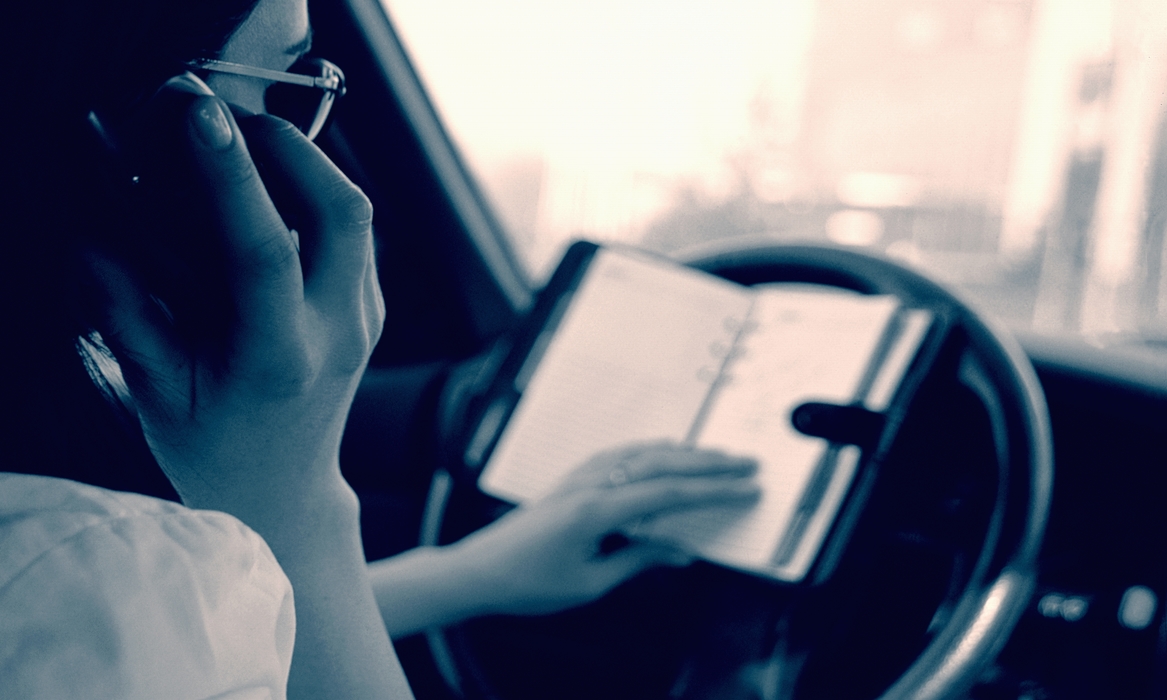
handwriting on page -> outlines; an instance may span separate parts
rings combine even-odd
[[[569,472],[599,451],[631,443],[664,439],[679,441],[685,436],[720,366],[715,344],[727,348],[734,334],[725,322],[727,318],[743,319],[751,302],[750,293],[727,282],[651,259],[603,251],[597,254],[492,454],[479,485],[490,493],[514,501],[534,500],[550,492]]]

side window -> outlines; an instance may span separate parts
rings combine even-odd
[[[568,242],[577,237],[632,243],[682,257],[705,245],[737,239],[822,242],[863,248],[913,264],[962,290],[1011,326],[1058,333],[1167,335],[1167,264],[1163,230],[1167,216],[1167,153],[1161,92],[1167,85],[1167,4],[1152,2],[1021,0],[741,0],[737,2],[640,0],[573,2],[558,0],[383,0],[442,116],[536,279],[547,274]]]

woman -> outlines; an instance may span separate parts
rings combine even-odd
[[[647,566],[686,562],[682,552],[641,542],[601,557],[596,546],[604,535],[658,511],[756,498],[750,461],[663,445],[635,447],[590,459],[554,494],[449,547],[417,550],[365,567],[355,497],[338,468],[339,441],[356,387],[380,331],[384,313],[372,255],[371,210],[364,195],[295,127],[263,113],[266,81],[219,71],[175,78],[189,62],[208,58],[285,71],[310,43],[306,0],[191,0],[168,3],[109,2],[25,3],[6,24],[5,65],[25,82],[20,109],[6,108],[5,199],[9,249],[3,272],[14,372],[7,395],[23,417],[4,426],[6,471],[66,476],[117,487],[117,473],[134,460],[155,461],[185,507],[36,476],[0,478],[0,548],[0,686],[39,697],[275,697],[288,696],[409,697],[386,630],[395,635],[488,612],[545,613],[590,600]],[[120,419],[148,445],[114,438],[119,418],[92,388],[91,377],[115,386],[123,374],[128,407]],[[148,144],[175,173],[137,176],[131,148],[158,133]],[[173,263],[193,277],[158,280],[157,269]],[[631,483],[613,489],[607,477],[619,466]],[[181,182],[181,196],[165,190]]]

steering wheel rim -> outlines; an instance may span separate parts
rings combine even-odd
[[[987,534],[979,575],[972,575],[943,628],[935,635],[912,664],[879,696],[885,700],[938,700],[957,696],[970,688],[985,665],[995,658],[1026,607],[1035,587],[1037,560],[1049,513],[1053,474],[1052,445],[1045,399],[1031,364],[1013,338],[944,287],[895,262],[849,249],[815,245],[758,244],[745,246],[739,243],[705,250],[686,261],[695,267],[747,285],[771,282],[796,282],[836,286],[867,294],[895,294],[908,304],[933,309],[948,316],[963,331],[973,367],[970,382],[992,415],[994,439],[1003,479],[994,518],[1012,518],[1006,541],[992,542]],[[439,544],[451,481],[436,484],[428,504],[422,544]],[[445,634],[435,629],[427,635],[441,673],[455,690],[463,683],[457,668],[469,662],[457,660]],[[493,694],[478,688],[488,698]]]

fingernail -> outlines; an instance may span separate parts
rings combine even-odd
[[[214,96],[214,92],[209,87],[206,83],[190,72],[187,72],[173,77],[166,82],[164,86],[192,93],[197,95]]]
[[[192,118],[196,132],[204,145],[213,150],[223,150],[231,145],[233,138],[233,133],[228,119],[217,100],[206,98],[196,110]]]

